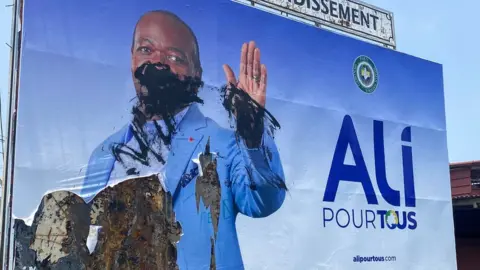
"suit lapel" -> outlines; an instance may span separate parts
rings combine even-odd
[[[195,150],[204,137],[200,131],[206,127],[206,120],[205,118],[196,105],[191,105],[186,115],[180,123],[175,136],[172,142],[172,147],[168,158],[166,172],[166,179],[165,183],[167,188],[174,198],[179,187],[179,183],[182,176],[184,174],[189,163],[194,156]]]

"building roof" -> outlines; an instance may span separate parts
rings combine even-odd
[[[452,194],[452,199],[455,200],[473,199],[477,199],[480,198],[480,193],[477,194],[477,192],[473,192],[469,194],[465,194],[457,195]]]
[[[480,160],[473,160],[473,161],[455,162],[450,163],[450,168],[464,167],[475,166],[479,165],[480,167]]]
[[[452,195],[452,200],[462,200],[475,199],[480,198],[480,189],[478,184],[478,179],[480,175],[477,169],[473,170],[474,167],[480,167],[480,160],[475,160],[471,161],[450,163],[450,176]]]

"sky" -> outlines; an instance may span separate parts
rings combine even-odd
[[[443,64],[449,156],[450,161],[463,161],[480,159],[480,143],[476,143],[476,137],[480,132],[480,125],[475,125],[477,104],[480,99],[480,91],[475,91],[480,82],[480,69],[477,65],[480,61],[480,54],[477,49],[480,38],[473,34],[477,16],[476,12],[480,7],[480,1],[469,0],[457,1],[455,5],[448,1],[437,1],[429,0],[419,1],[409,0],[403,1],[369,0],[367,2],[393,12],[395,16],[395,27],[397,42],[397,50],[418,57]],[[8,87],[9,55],[10,49],[5,43],[10,43],[11,17],[11,7],[4,7],[11,4],[11,0],[0,0],[0,87],[2,102],[2,111],[5,112],[7,101],[6,94]]]
[[[477,112],[480,99],[480,66],[480,53],[477,48],[480,37],[476,34],[477,16],[477,11],[480,7],[480,1],[473,0],[443,1],[424,0],[420,1],[410,0],[400,1],[388,0],[365,0],[370,4],[378,6],[393,12],[395,17],[395,28],[397,40],[397,50],[411,55],[443,64],[445,98],[446,102],[447,136],[450,162],[480,160],[480,144],[477,140],[480,128]]]

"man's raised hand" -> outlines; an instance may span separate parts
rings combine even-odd
[[[244,43],[241,48],[240,67],[240,72],[238,80],[230,66],[226,64],[223,67],[228,83],[232,84],[246,92],[248,95],[262,106],[265,107],[266,99],[267,75],[267,69],[265,65],[260,63],[260,49],[256,45],[254,41],[250,41],[249,43]]]

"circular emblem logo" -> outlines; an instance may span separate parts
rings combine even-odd
[[[378,83],[378,72],[374,63],[369,57],[365,56],[360,56],[355,59],[353,67],[353,73],[355,82],[360,89],[366,93],[371,93],[375,91],[377,87]]]

